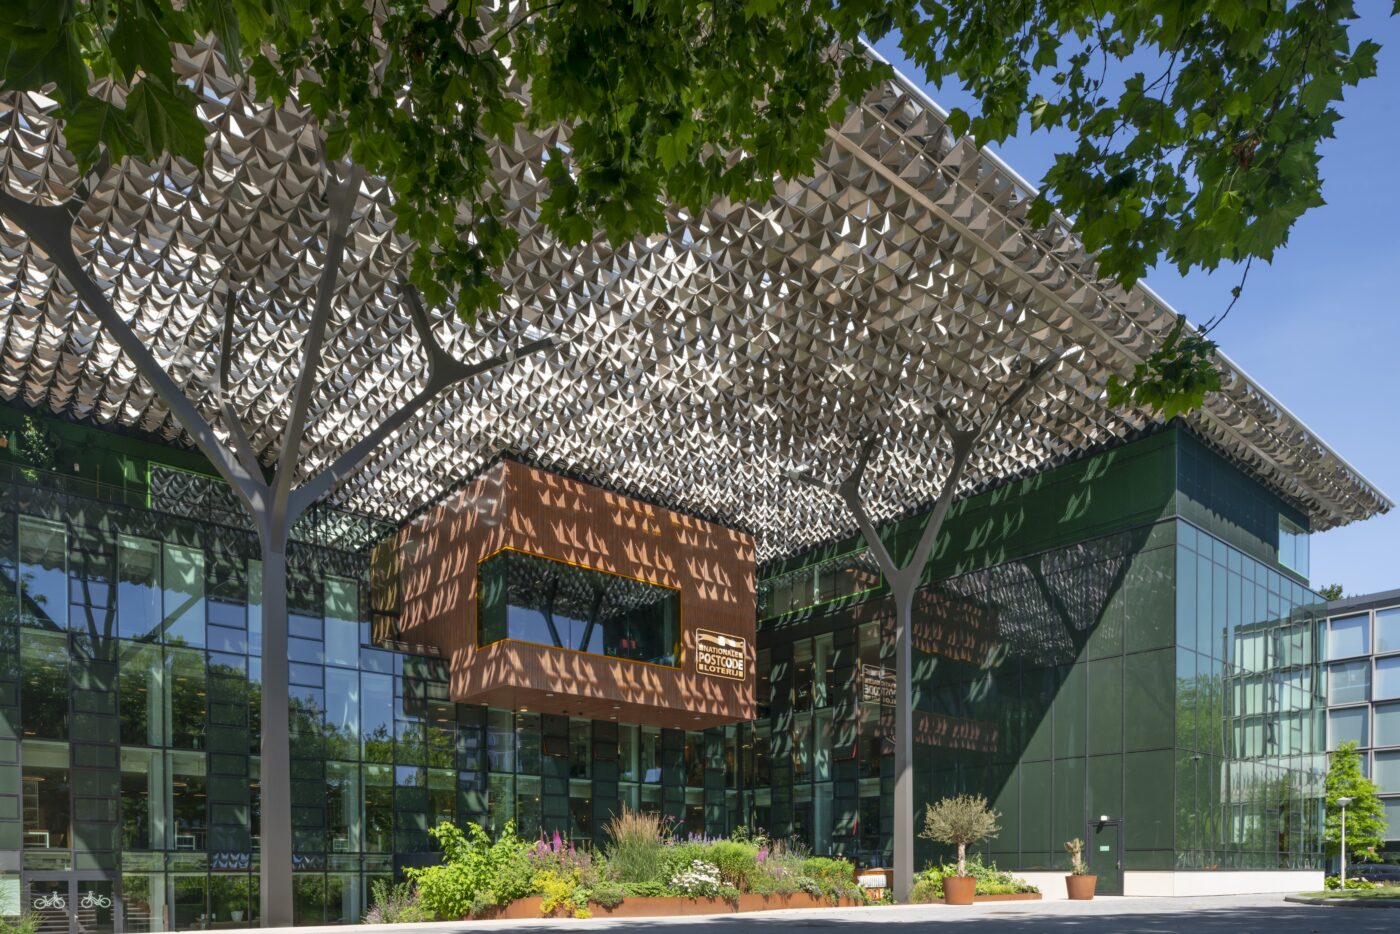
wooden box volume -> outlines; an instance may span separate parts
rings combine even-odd
[[[377,555],[381,592],[398,604],[401,639],[436,645],[450,664],[452,697],[459,702],[692,730],[754,719],[755,607],[753,542],[751,536],[510,460],[500,462],[400,531],[390,552]],[[503,548],[511,548],[602,571],[637,578],[680,591],[681,654],[675,668],[509,640],[477,647],[477,563]]]

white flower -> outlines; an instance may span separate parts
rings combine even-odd
[[[690,896],[711,896],[717,893],[720,883],[720,875],[718,867],[706,860],[694,860],[688,868],[675,874],[670,883],[672,888]]]

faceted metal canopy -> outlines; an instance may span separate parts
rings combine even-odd
[[[505,299],[473,328],[440,309],[439,338],[465,360],[481,360],[526,336],[554,335],[556,348],[456,386],[392,439],[330,497],[337,506],[396,520],[430,501],[504,451],[754,533],[761,561],[852,531],[853,522],[839,498],[788,477],[795,467],[836,478],[870,432],[882,436],[865,495],[876,520],[906,512],[932,499],[946,470],[945,447],[930,413],[937,404],[971,415],[988,412],[1020,363],[1066,355],[986,441],[963,478],[969,491],[1151,428],[1150,413],[1108,408],[1103,387],[1111,373],[1127,375],[1173,326],[1175,314],[1145,287],[1127,291],[1103,279],[1065,224],[1034,231],[1024,220],[1033,190],[998,160],[950,134],[937,107],[900,79],[878,88],[834,130],[812,178],[784,185],[766,205],[716,204],[697,215],[675,210],[668,234],[614,248],[601,241],[576,250],[556,243],[538,222],[544,152],[561,134],[519,131],[497,154],[498,176],[521,246],[504,273]],[[108,172],[77,224],[78,253],[211,422],[220,424],[216,400],[221,290],[232,286],[241,295],[233,349],[233,402],[266,464],[276,456],[325,243],[326,172],[303,114],[250,104],[213,49],[200,45],[181,61],[212,135],[205,165],[124,163]],[[184,431],[17,227],[0,224],[0,398],[98,424],[119,424],[188,444]],[[422,385],[426,367],[397,287],[408,245],[393,232],[391,198],[378,179],[361,190],[343,267],[301,474],[304,479],[344,450]],[[1317,531],[1386,511],[1393,504],[1229,360],[1221,358],[1225,387],[1187,420],[1192,429],[1307,513]],[[0,98],[0,183],[22,198],[68,199],[79,179],[42,96]]]

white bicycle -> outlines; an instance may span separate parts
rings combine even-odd
[[[110,897],[89,891],[84,894],[80,902],[80,908],[87,909],[104,909],[112,907],[113,903]]]
[[[32,901],[32,907],[37,910],[66,910],[66,900],[64,896],[58,893],[49,893],[51,894],[37,896]]]

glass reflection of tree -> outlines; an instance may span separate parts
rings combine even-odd
[[[370,763],[391,764],[394,760],[394,738],[387,725],[381,723],[362,737],[362,744],[364,761]]]

